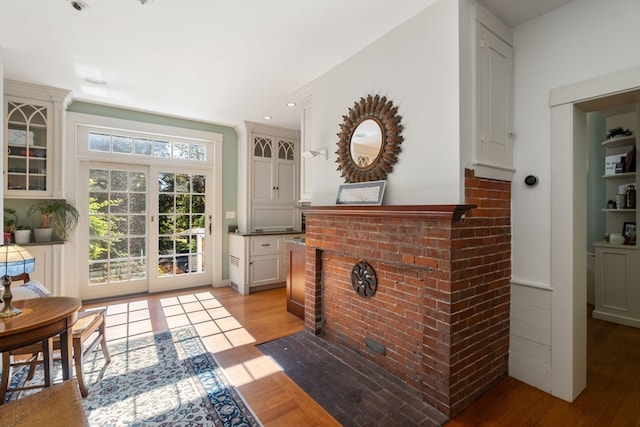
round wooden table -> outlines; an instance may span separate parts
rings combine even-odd
[[[71,379],[72,353],[72,339],[71,328],[76,321],[81,303],[79,299],[68,297],[43,297],[12,302],[13,306],[22,310],[21,314],[8,318],[0,318],[0,352],[9,351],[42,341],[43,349],[45,377],[45,386],[48,387],[52,384],[51,375],[53,363],[52,356],[52,338],[60,334],[60,350],[62,362],[62,370],[63,380]]]

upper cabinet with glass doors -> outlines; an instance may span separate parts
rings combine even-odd
[[[21,198],[47,197],[60,198],[64,197],[62,182],[62,158],[64,119],[64,114],[71,97],[71,91],[44,86],[33,85],[9,80],[4,80],[4,136],[6,154],[4,166],[5,176],[4,197]]]

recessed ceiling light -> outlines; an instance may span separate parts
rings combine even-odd
[[[86,81],[93,84],[100,85],[106,85],[107,83],[104,79],[93,77],[86,77],[85,80]]]
[[[267,115],[266,114],[263,118],[265,119],[263,120],[271,120],[272,118],[271,116]]]
[[[295,107],[296,105],[296,103],[294,102],[287,102],[286,106],[287,105],[289,107]]]

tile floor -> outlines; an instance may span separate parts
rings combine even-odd
[[[263,353],[273,358],[286,374],[338,421],[346,427],[353,426],[387,426],[391,427],[430,426],[438,426],[443,425],[447,417],[423,401],[419,392],[385,372],[375,365],[353,351],[303,331],[286,337],[265,343],[257,346]]]

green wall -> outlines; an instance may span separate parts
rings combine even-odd
[[[606,205],[606,192],[604,180],[602,178],[604,171],[605,154],[601,144],[606,134],[605,116],[598,112],[587,114],[588,161],[587,170],[587,251],[594,253],[593,242],[602,241],[606,228],[606,221],[605,214],[602,210]]]
[[[227,233],[230,225],[237,225],[237,219],[229,220],[225,218],[225,212],[230,211],[236,212],[237,206],[237,159],[237,134],[231,127],[196,121],[131,110],[76,101],[69,106],[68,111],[98,116],[115,118],[147,123],[218,133],[223,134],[222,183],[222,224],[220,232],[222,233],[222,276],[223,280],[229,278],[229,267],[228,263],[229,251]]]

